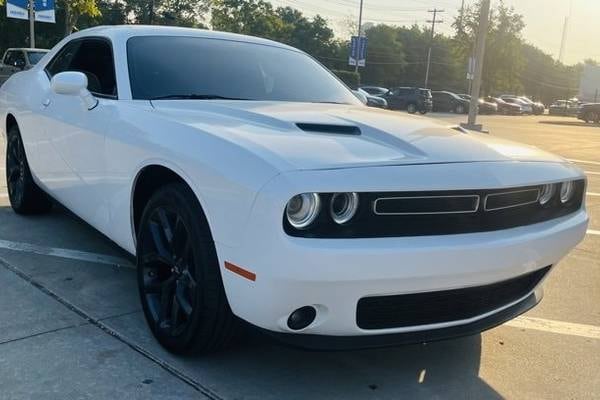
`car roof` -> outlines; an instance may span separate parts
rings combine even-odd
[[[108,26],[98,26],[82,30],[67,37],[71,39],[93,36],[105,36],[115,40],[127,41],[128,38],[139,36],[181,36],[216,39],[235,41],[273,46],[298,51],[300,50],[284,44],[270,40],[257,37],[233,33],[192,28],[167,26],[145,25],[112,25]]]

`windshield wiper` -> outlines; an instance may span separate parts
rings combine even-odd
[[[214,100],[212,99],[221,100],[249,100],[251,99],[229,97],[211,94],[173,94],[169,95],[159,96],[149,99],[152,100],[163,100],[176,99],[197,100]]]

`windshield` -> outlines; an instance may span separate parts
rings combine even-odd
[[[192,37],[160,36],[142,36],[129,39],[127,45],[128,62],[133,99],[181,98],[198,99],[223,99],[361,104],[351,91],[315,60],[303,53],[274,46],[226,40]]]
[[[27,53],[28,61],[29,59],[29,64],[33,65],[37,64],[46,53],[47,52],[32,52],[28,51]]]

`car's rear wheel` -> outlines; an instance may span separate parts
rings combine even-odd
[[[409,104],[408,103],[407,109],[408,113],[413,114],[417,112],[417,108],[416,104],[411,104],[413,103]]]
[[[6,162],[6,179],[9,198],[11,206],[16,213],[21,214],[35,214],[48,211],[52,206],[51,200],[37,185],[34,181],[30,170],[20,132],[18,126],[14,125],[8,131],[7,139]]]
[[[427,114],[428,110],[427,112],[427,109],[423,108],[419,110],[419,113],[423,115]]]
[[[180,354],[205,353],[219,350],[231,342],[236,322],[228,304],[221,277],[215,248],[206,219],[194,194],[187,186],[181,183],[174,183],[159,189],[151,198],[145,208],[140,222],[137,245],[137,266],[138,284],[143,310],[150,329],[159,342],[168,350]]]

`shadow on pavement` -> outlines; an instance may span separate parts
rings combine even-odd
[[[542,124],[557,125],[561,126],[578,127],[596,127],[596,128],[600,127],[600,124],[591,124],[586,123],[583,121],[572,121],[574,120],[566,121],[544,120],[542,120],[538,122]]]
[[[481,335],[440,342],[371,350],[336,352],[320,352],[300,350],[283,345],[268,336],[246,327],[243,332],[247,336],[243,342],[226,352],[202,357],[178,357],[163,350],[148,333],[141,312],[108,322],[114,328],[137,343],[209,388],[225,399],[282,399],[351,399],[452,398],[502,399],[501,395],[479,377],[481,353]]]

